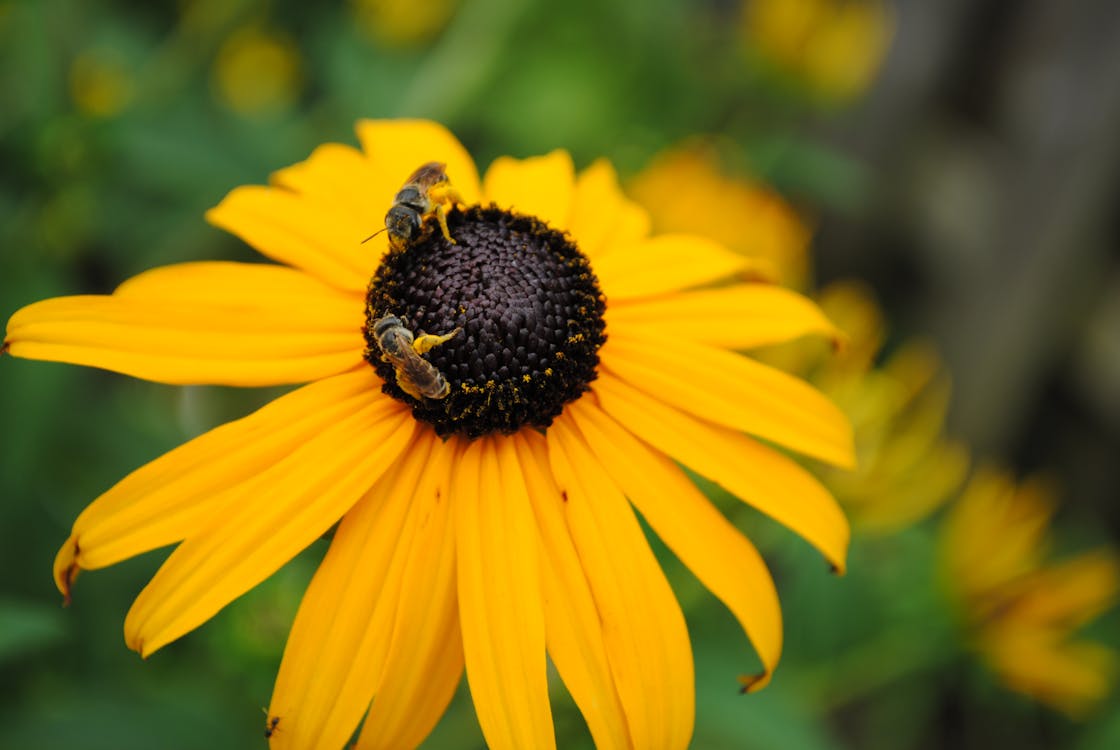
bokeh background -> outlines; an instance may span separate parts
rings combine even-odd
[[[364,0],[317,4],[283,0],[90,1],[0,0],[0,318],[46,295],[110,292],[124,278],[155,265],[202,259],[253,259],[246,246],[203,223],[202,213],[238,184],[259,183],[328,140],[354,144],[353,123],[361,117],[432,117],[452,127],[483,166],[499,154],[526,156],[566,147],[581,167],[605,155],[663,228],[687,227],[772,260],[777,278],[818,298],[851,339],[839,355],[805,345],[758,353],[810,377],[854,417],[862,463],[856,475],[822,475],[849,509],[855,528],[848,576],[834,577],[804,542],[708,488],[713,497],[761,546],[775,573],[786,620],[786,653],[770,688],[739,696],[735,675],[751,671],[753,656],[733,620],[667,552],[658,548],[688,615],[697,665],[697,748],[1120,748],[1120,701],[1112,679],[1120,639],[1115,548],[1120,539],[1120,14],[1111,0],[898,0],[612,0]],[[263,748],[264,715],[288,626],[325,543],[316,545],[203,627],[144,662],[123,646],[123,615],[166,551],[83,576],[65,610],[49,576],[54,555],[80,509],[126,473],[194,435],[267,402],[276,392],[158,386],[94,370],[3,358],[0,369],[0,749]],[[465,686],[427,746],[477,749],[482,743]],[[554,702],[561,747],[589,746],[583,722],[558,684]]]

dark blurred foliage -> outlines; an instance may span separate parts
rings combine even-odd
[[[352,142],[358,117],[432,117],[455,131],[483,166],[499,154],[524,156],[567,147],[581,167],[604,155],[631,176],[662,148],[696,133],[719,133],[745,147],[742,164],[819,219],[814,260],[821,280],[858,274],[871,281],[885,303],[896,338],[932,331],[954,375],[952,434],[971,442],[976,455],[1051,474],[1065,487],[1059,546],[1071,550],[1120,535],[1120,284],[1120,15],[1111,1],[903,0],[896,6],[896,35],[877,81],[862,99],[829,101],[751,61],[734,2],[489,0],[405,5],[406,15],[437,13],[411,30],[369,10],[378,3],[311,4],[285,0],[182,0],[176,3],[0,0],[0,316],[52,294],[106,293],[128,276],[155,265],[200,259],[253,257],[242,244],[205,224],[201,214],[239,183],[258,183],[326,141]],[[97,371],[4,358],[0,374],[0,749],[263,747],[264,714],[290,619],[325,544],[317,545],[198,630],[144,662],[124,646],[120,631],[128,607],[166,552],[82,575],[71,608],[63,610],[49,575],[54,554],[81,508],[127,472],[198,433],[267,402],[276,392],[156,386]],[[1082,725],[1006,692],[961,652],[935,578],[935,539],[927,527],[872,541],[856,536],[846,578],[830,577],[807,546],[724,497],[722,504],[767,550],[783,601],[787,635],[784,660],[772,685],[757,695],[739,696],[734,675],[750,670],[749,647],[731,617],[673,560],[666,564],[688,613],[697,664],[697,748],[1107,748],[1120,746],[1120,714],[1114,702]],[[430,741],[432,748],[482,746],[465,687]],[[586,745],[582,721],[564,696],[557,696],[557,730],[563,747]],[[1115,612],[1093,630],[1115,646]]]

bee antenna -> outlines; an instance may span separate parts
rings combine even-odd
[[[364,244],[374,237],[383,232],[387,231],[387,228],[384,228],[372,234],[363,240],[362,240],[360,244]]]

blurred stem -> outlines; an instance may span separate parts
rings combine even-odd
[[[410,86],[410,94],[403,99],[399,111],[410,116],[422,115],[441,121],[448,121],[457,113],[472,105],[477,105],[480,89],[494,78],[493,72],[508,48],[505,42],[527,10],[534,4],[533,0],[477,0],[463,3],[438,45],[428,54]]]
[[[956,660],[958,652],[955,646],[935,633],[926,638],[916,637],[915,630],[907,628],[896,632],[885,633],[877,638],[853,648],[813,670],[809,670],[806,676],[803,693],[809,696],[813,703],[825,711],[833,711],[878,692],[895,684],[938,669]]]

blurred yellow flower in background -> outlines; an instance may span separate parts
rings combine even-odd
[[[107,118],[117,115],[131,101],[134,91],[134,77],[124,61],[110,49],[95,48],[83,52],[76,56],[70,67],[70,93],[77,109],[84,114],[94,117]]]
[[[948,376],[932,343],[919,340],[907,340],[880,362],[884,340],[884,318],[871,290],[859,281],[839,281],[828,285],[815,296],[826,314],[848,338],[837,355],[808,340],[795,344],[804,360],[792,367],[828,394],[854,423],[859,467],[847,474],[824,469],[824,480],[861,531],[876,534],[890,533],[922,520],[948,500],[964,480],[969,462],[966,446],[944,437],[950,390]]]
[[[893,36],[893,16],[884,0],[747,0],[743,16],[743,36],[748,47],[772,65],[797,78],[822,98],[836,100],[851,99],[866,90],[877,73]]]
[[[386,46],[403,48],[420,46],[429,42],[445,28],[459,6],[459,0],[427,0],[421,3],[410,0],[351,0],[355,16],[361,26],[369,35]]]
[[[701,233],[744,255],[766,261],[782,284],[801,289],[808,274],[807,249],[811,233],[797,213],[782,197],[764,185],[725,172],[721,166],[726,160],[720,155],[734,147],[729,143],[715,143],[711,139],[695,138],[668,149],[658,155],[628,183],[628,192],[651,213],[656,231]]]
[[[931,343],[907,341],[880,364],[884,338],[883,314],[870,289],[862,283],[845,281],[831,284],[816,295],[825,313],[847,337],[839,353],[822,339],[804,338],[757,352],[765,361],[800,374],[825,392],[849,416],[855,432],[858,467],[849,473],[822,469],[822,478],[850,515],[854,526],[869,533],[890,533],[927,517],[959,488],[967,472],[968,454],[963,445],[945,439],[944,432],[950,389],[947,375]],[[798,288],[808,287],[810,230],[781,196],[760,184],[723,172],[717,144],[696,138],[661,153],[629,183],[630,193],[649,210],[659,231],[688,231],[701,233],[742,254],[759,259],[780,283]]]
[[[1075,631],[1113,606],[1120,595],[1120,560],[1113,550],[1104,548],[1075,555],[1058,563],[1048,562],[1048,529],[1055,507],[1054,492],[1038,478],[1017,484],[1006,473],[986,467],[976,473],[944,522],[941,541],[943,584],[956,606],[972,646],[1005,686],[1076,718],[1083,717],[1111,690],[1118,662],[1116,651],[1088,639],[1074,640]]]
[[[233,32],[222,44],[214,63],[213,78],[216,91],[221,101],[234,111],[245,117],[260,117],[273,115],[288,110],[297,99],[301,87],[300,54],[295,42],[285,34],[251,25]]]

